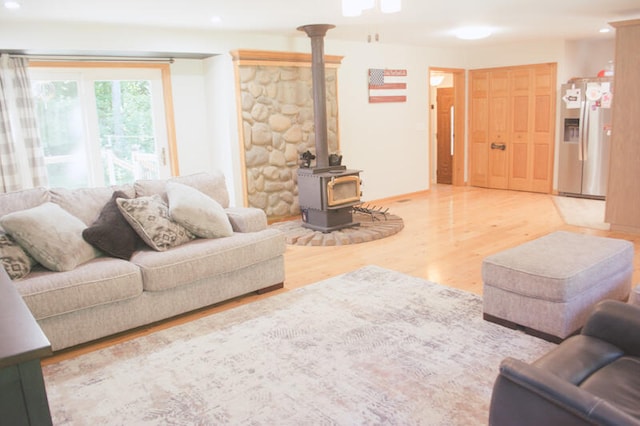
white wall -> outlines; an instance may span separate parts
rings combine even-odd
[[[576,67],[567,67],[567,59],[574,50],[564,41],[532,43],[483,47],[475,46],[461,50],[369,43],[333,41],[330,32],[325,41],[325,54],[344,56],[338,75],[341,150],[347,167],[362,169],[364,200],[372,200],[429,189],[430,162],[429,157],[429,88],[428,83],[429,67],[437,67],[469,69],[548,62],[558,62],[558,83],[567,79]],[[184,174],[221,168],[226,174],[233,204],[240,205],[243,199],[240,171],[240,145],[238,136],[233,67],[229,54],[233,49],[257,49],[281,51],[310,52],[310,40],[304,34],[291,38],[241,33],[227,34],[211,31],[174,30],[73,24],[60,26],[46,24],[26,25],[4,23],[0,28],[0,50],[20,49],[35,52],[181,52],[211,53],[220,55],[207,60],[177,60],[172,66],[172,76],[180,172]],[[406,103],[382,104],[368,104],[367,73],[369,68],[393,68],[408,69],[408,99]],[[585,59],[574,53],[574,61]],[[607,52],[606,46],[598,51]]]

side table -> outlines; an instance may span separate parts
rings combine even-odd
[[[51,345],[39,326],[3,268],[0,267],[0,426],[37,425],[47,426],[52,424],[41,366],[40,359],[51,354]]]

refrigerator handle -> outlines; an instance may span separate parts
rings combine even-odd
[[[591,113],[590,112],[590,103],[588,100],[585,105],[585,112],[584,114],[585,118],[584,122],[583,139],[584,140],[583,145],[583,157],[584,161],[588,161],[589,151],[589,141],[590,137],[589,132],[590,124],[589,122]]]
[[[580,121],[578,139],[578,161],[584,161],[584,131],[585,127],[586,105],[586,101],[582,99],[581,104],[580,115],[579,119]]]

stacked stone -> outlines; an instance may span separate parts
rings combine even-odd
[[[312,78],[311,67],[247,65],[239,66],[240,92],[248,205],[264,210],[270,220],[299,215],[300,211],[298,202],[297,171],[300,165],[300,155],[308,150],[315,154]],[[329,67],[325,72],[327,92],[327,120],[329,153],[338,152],[338,135],[337,70]]]

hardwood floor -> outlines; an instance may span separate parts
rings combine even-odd
[[[563,230],[630,240],[635,244],[633,284],[640,283],[640,235],[618,233],[577,227],[565,224],[550,195],[469,187],[455,187],[447,185],[434,185],[431,190],[376,202],[404,219],[405,229],[390,237],[361,244],[330,247],[309,247],[287,246],[285,257],[286,279],[284,289],[261,295],[253,294],[176,318],[56,354],[42,362],[51,363],[192,320],[224,310],[310,284],[366,265],[373,264],[478,294],[482,294],[481,263],[486,256],[557,230]]]

